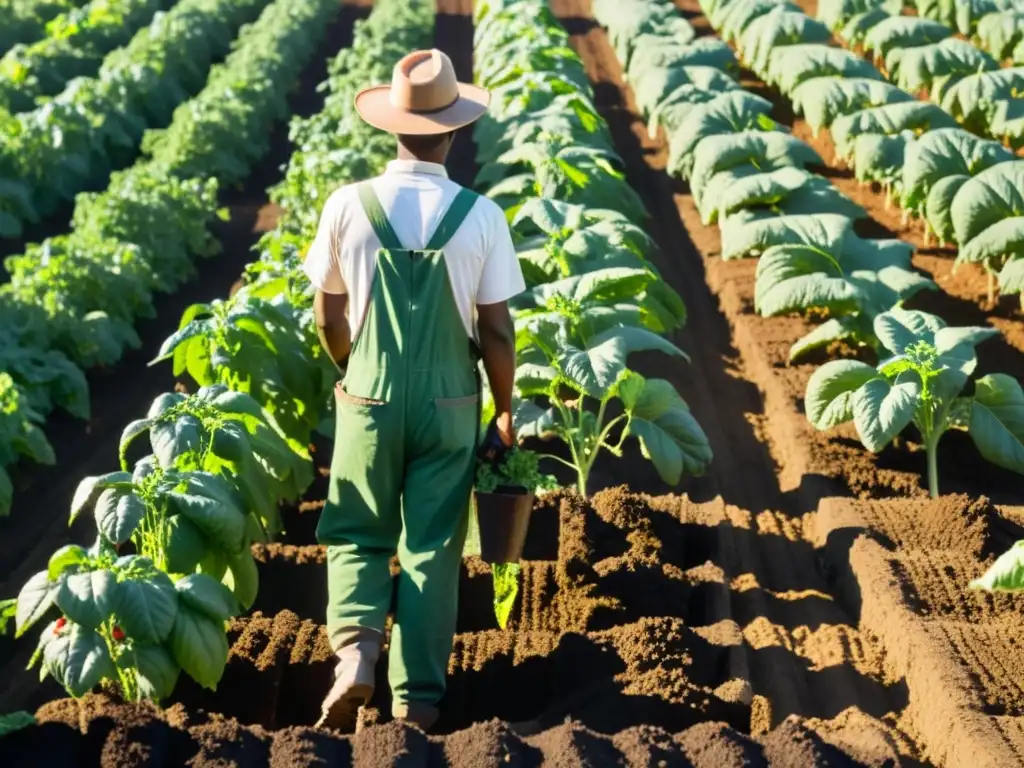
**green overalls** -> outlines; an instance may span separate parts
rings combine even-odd
[[[408,250],[399,242],[370,183],[359,186],[359,199],[381,243],[368,312],[352,347],[346,374],[337,389],[337,425],[329,495],[316,532],[319,542],[328,546],[328,632],[336,652],[353,630],[367,627],[383,634],[393,595],[388,561],[397,552],[401,566],[389,653],[389,678],[395,703],[436,703],[443,694],[456,621],[459,569],[467,528],[478,428],[479,386],[471,344],[455,302],[442,250],[464,221],[477,198],[470,190],[460,190],[425,250]]]

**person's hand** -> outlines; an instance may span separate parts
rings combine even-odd
[[[496,416],[495,421],[495,427],[505,446],[509,448],[513,446],[516,441],[516,437],[511,413],[505,412]]]
[[[514,444],[515,440],[514,433],[511,422],[511,414],[503,414],[492,419],[480,444],[477,452],[478,460],[489,464],[494,468],[499,467],[504,460],[506,454]]]

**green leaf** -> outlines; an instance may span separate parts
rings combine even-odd
[[[157,356],[147,363],[148,367],[154,365],[174,355],[178,347],[184,345],[189,345],[192,340],[213,330],[214,324],[212,320],[203,319],[193,321],[170,336],[162,343]]]
[[[975,395],[969,423],[969,432],[979,451],[987,460],[999,466],[1024,474],[1024,392],[1019,384],[1013,377],[1003,374],[991,374],[980,378],[975,383]]]
[[[169,646],[176,661],[187,674],[203,687],[214,691],[223,674],[227,659],[229,647],[222,623],[209,619],[205,614],[182,605],[177,613],[170,638]]]
[[[141,419],[130,422],[123,431],[119,443],[119,453],[123,467],[124,466],[128,449],[132,441],[139,435],[151,428],[154,423],[152,419]]]
[[[88,552],[80,546],[71,544],[61,547],[50,558],[47,571],[50,581],[54,580],[66,570],[87,564],[90,560]]]
[[[647,379],[631,413],[627,432],[639,439],[643,456],[653,463],[661,478],[669,485],[677,485],[684,473],[696,476],[702,475],[713,456],[707,437],[683,400],[670,382],[662,379]]]
[[[829,319],[793,343],[790,349],[789,356],[790,362],[794,362],[810,352],[841,340],[856,340],[861,333],[860,317],[841,316]]]
[[[519,589],[519,580],[521,567],[519,563],[491,564],[494,593],[494,610],[499,627],[505,630],[512,612]]]
[[[1024,541],[1018,541],[1008,550],[1000,556],[996,560],[980,578],[971,581],[969,585],[971,589],[980,589],[995,592],[1019,592],[1024,589]]]
[[[74,522],[81,513],[88,508],[93,507],[109,483],[131,483],[133,474],[126,472],[114,472],[98,476],[88,477],[81,481],[75,492],[71,505],[70,518],[70,523]]]
[[[31,714],[24,711],[19,711],[0,715],[0,739],[16,731],[36,725],[36,718]]]
[[[205,536],[228,552],[237,552],[244,546],[245,536],[245,522],[243,514],[233,504],[229,505],[220,500],[192,493],[176,492],[167,496],[170,508],[193,523]]]
[[[127,635],[143,643],[160,644],[170,635],[179,609],[178,596],[171,581],[165,574],[158,572],[154,576],[146,580],[130,578],[119,583],[114,611],[118,622]]]
[[[258,592],[259,580],[258,570],[250,550],[246,548],[240,552],[226,555],[228,570],[224,577],[226,586],[233,592],[234,596],[245,610],[250,609],[255,601]]]
[[[805,396],[805,412],[810,423],[818,430],[826,430],[852,420],[854,415],[852,398],[855,392],[878,375],[874,367],[854,360],[837,360],[828,362],[816,370],[809,379]]]
[[[200,450],[202,444],[201,437],[201,424],[195,417],[188,415],[183,415],[171,421],[154,423],[150,430],[150,438],[153,451],[163,467],[174,467],[176,458]]]
[[[50,580],[47,571],[42,571],[31,577],[21,589],[17,598],[17,608],[15,616],[16,637],[20,637],[37,622],[43,617],[53,604],[57,586],[56,582]]]
[[[185,574],[193,572],[203,558],[206,551],[210,546],[200,529],[189,520],[181,515],[170,515],[167,521],[168,529],[168,538],[166,551],[167,565],[168,572],[174,574]]]
[[[43,659],[47,669],[57,682],[63,686],[72,697],[80,697],[85,695],[104,679],[116,679],[116,669],[103,639],[96,631],[71,623],[58,636],[51,639],[46,645]]]
[[[119,488],[109,488],[101,493],[95,508],[95,517],[97,528],[104,537],[114,544],[119,545],[128,542],[147,513],[146,505],[140,498],[130,491],[125,491]]]
[[[147,699],[159,702],[172,694],[177,682],[181,669],[171,654],[164,646],[156,645],[139,645],[134,646],[133,654],[138,673],[138,683],[141,696]]]
[[[239,602],[229,589],[222,584],[203,574],[191,574],[181,579],[174,585],[183,605],[200,612],[215,621],[226,621],[237,615],[240,611]]]
[[[54,597],[57,606],[69,620],[89,629],[98,629],[114,610],[118,589],[117,579],[108,569],[83,573],[73,574],[60,581]]]
[[[879,452],[912,421],[921,391],[920,383],[916,376],[901,376],[893,383],[881,378],[872,378],[853,393],[851,399],[854,421],[858,434],[866,448],[873,452]]]

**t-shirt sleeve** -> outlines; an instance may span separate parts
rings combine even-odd
[[[304,259],[303,270],[315,288],[330,294],[347,294],[347,289],[342,270],[340,245],[343,227],[340,214],[339,195],[334,193],[328,200],[321,215],[317,233]]]
[[[505,301],[525,290],[525,283],[507,222],[501,209],[492,203],[489,218],[487,245],[487,251],[478,288],[476,302],[481,305],[494,304]]]

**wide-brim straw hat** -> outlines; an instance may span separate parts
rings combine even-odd
[[[452,62],[444,52],[433,49],[413,52],[404,57],[395,65],[391,84],[372,87],[359,92],[355,98],[355,107],[362,119],[376,128],[398,135],[433,135],[447,133],[473,123],[486,112],[491,97],[486,89],[471,84],[458,82]]]

